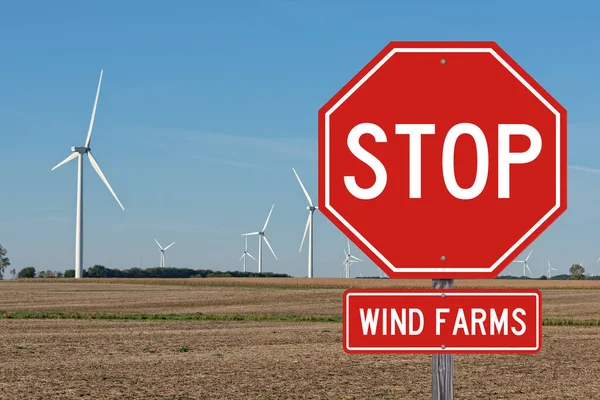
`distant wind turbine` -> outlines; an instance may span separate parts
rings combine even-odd
[[[83,155],[87,154],[90,162],[93,168],[107,187],[122,209],[124,210],[123,206],[101,170],[97,162],[92,154],[90,145],[92,132],[97,106],[103,74],[103,70],[101,70],[100,76],[94,104],[85,144],[83,147],[71,147],[72,154],[51,169],[52,171],[69,162],[77,158],[78,160],[77,200],[76,219],[76,238],[75,261],[75,278],[82,278],[83,253]]]
[[[258,248],[258,272],[261,273],[262,271],[262,242],[263,238],[273,255],[276,260],[278,260],[265,234],[266,228],[268,224],[271,215],[274,207],[274,203],[270,211],[263,227],[261,231],[257,232],[247,233],[241,235],[244,236],[249,236],[258,235],[259,239]]]
[[[246,257],[248,256],[254,260],[257,261],[247,250],[248,250],[248,236],[245,236],[245,249],[239,261],[241,261],[243,258],[243,272],[246,272]]]
[[[549,260],[547,260],[548,264],[548,268],[549,267],[547,271],[547,274],[546,274],[548,278],[551,278],[551,271],[559,271],[556,269],[552,268]]]
[[[529,270],[530,276],[533,277],[532,271],[531,270],[527,262],[533,251],[534,250],[531,250],[527,257],[526,256],[525,260],[517,260],[513,262],[518,262],[523,263],[523,276],[526,276],[526,269]]]
[[[309,212],[303,236],[299,252],[301,252],[306,236],[307,232],[309,232],[308,253],[308,278],[313,278],[313,215],[314,211],[318,209],[318,207],[314,205],[307,191],[297,173],[293,167],[293,171],[305,195],[309,205],[308,205],[307,209]]]
[[[345,259],[343,263],[344,267],[345,265],[345,270],[346,278],[350,278],[350,267],[352,263],[361,262],[362,260],[352,255],[351,255],[349,238],[347,241],[348,251],[346,254],[346,249],[344,249]]]
[[[164,268],[165,263],[165,251],[173,245],[175,244],[175,242],[171,243],[171,244],[164,248],[161,246],[159,242],[155,239],[155,241],[157,244],[160,250],[160,268]]]

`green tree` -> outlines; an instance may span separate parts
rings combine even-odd
[[[548,279],[546,275],[541,275],[540,278],[542,280],[547,280]]]
[[[10,266],[10,261],[8,257],[6,257],[7,251],[1,244],[0,247],[0,274],[4,273],[5,268],[9,266]]]
[[[65,269],[64,276],[66,278],[75,278],[75,270],[73,269],[67,269],[66,271]]]
[[[30,266],[30,267],[23,268],[23,269],[19,271],[18,276],[19,279],[24,278],[35,278],[36,274],[36,271],[34,267]]]
[[[87,277],[92,278],[102,278],[106,277],[106,269],[104,266],[100,265],[92,265],[87,271]]]
[[[569,270],[570,274],[570,278],[568,279],[575,280],[580,280],[584,278],[583,273],[584,275],[585,269],[579,264],[573,264],[570,268]]]

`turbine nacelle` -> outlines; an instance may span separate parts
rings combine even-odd
[[[80,154],[84,154],[91,150],[91,148],[87,147],[82,147],[75,146],[71,147],[72,152],[75,152]]]

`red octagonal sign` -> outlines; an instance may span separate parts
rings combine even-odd
[[[566,110],[555,100],[494,42],[392,42],[386,47],[319,111],[319,209],[391,278],[494,278],[567,209],[566,180]]]

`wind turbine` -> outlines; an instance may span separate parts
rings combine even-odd
[[[549,267],[547,271],[547,274],[546,274],[548,278],[551,278],[551,271],[559,271],[556,269],[552,268],[549,260],[547,260],[548,264],[548,268]]]
[[[517,260],[513,262],[518,262],[523,263],[523,275],[524,277],[526,273],[526,269],[529,270],[531,278],[533,275],[531,270],[529,267],[527,262],[529,258],[533,251],[534,250],[531,250],[527,257],[526,256],[525,260]]]
[[[246,256],[248,256],[254,260],[257,261],[247,250],[248,248],[248,243],[247,239],[248,237],[246,235],[245,240],[245,249],[239,261],[244,260],[243,265],[243,272],[246,272]]]
[[[265,234],[266,228],[268,224],[271,215],[274,207],[274,203],[270,211],[263,227],[261,231],[257,232],[247,233],[241,235],[244,236],[250,236],[257,235],[259,236],[258,251],[258,272],[261,273],[262,271],[262,242],[263,238],[273,255],[276,260],[278,260]]]
[[[297,173],[295,169],[292,168],[295,175],[305,195],[309,205],[307,209],[309,212],[299,252],[301,252],[306,236],[308,230],[309,234],[308,255],[308,279],[313,277],[313,212],[319,208],[314,205],[307,191]]]
[[[75,261],[75,278],[81,278],[82,274],[83,256],[83,155],[87,154],[90,162],[93,168],[107,187],[122,209],[124,210],[123,206],[110,185],[92,154],[90,146],[92,132],[96,111],[103,74],[103,70],[101,70],[100,76],[94,104],[85,144],[83,147],[71,147],[72,154],[51,169],[52,171],[69,162],[77,158],[78,160],[77,200],[76,219],[76,238]]]
[[[347,239],[348,251],[347,253],[345,248],[344,250],[345,258],[343,265],[345,266],[346,278],[350,278],[350,267],[352,263],[361,262],[362,260],[352,255],[351,255],[349,239]]]
[[[164,256],[165,251],[173,245],[175,244],[175,242],[171,243],[171,244],[164,248],[161,246],[159,242],[155,239],[155,241],[157,244],[160,250],[160,268],[164,268],[165,254]]]

